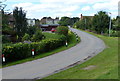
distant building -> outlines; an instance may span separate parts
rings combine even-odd
[[[7,21],[6,25],[7,23],[9,26],[9,27],[13,28],[15,25],[15,20],[13,16],[14,15],[10,13],[6,13],[6,11],[3,17],[5,18],[3,19]]]
[[[59,20],[59,18],[57,17],[54,19],[53,19],[50,17],[43,17],[40,22],[40,24],[50,24],[48,25],[54,24],[58,24]]]
[[[33,26],[37,23],[35,23],[35,19],[27,19],[28,26]]]
[[[40,26],[43,31],[49,31],[53,28],[57,28],[59,26],[58,21],[59,23],[59,18],[57,17],[54,19],[53,19],[50,17],[43,17],[40,22],[41,25]]]
[[[44,31],[51,31],[53,29],[51,28],[56,28],[60,25],[59,24],[55,24],[49,25],[44,24],[40,25],[40,26],[43,32]]]
[[[80,20],[87,18],[93,19],[92,18],[95,16],[83,16],[81,13]]]

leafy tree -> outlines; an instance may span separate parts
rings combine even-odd
[[[21,38],[27,31],[27,25],[26,12],[21,8],[23,7],[17,8],[19,7],[15,7],[15,9],[13,11],[13,15],[15,19],[15,28],[14,28],[17,33],[19,37],[19,40],[21,40]]]
[[[93,30],[94,30],[98,33],[106,33],[109,27],[109,22],[110,18],[107,13],[103,11],[99,11],[98,13],[94,15],[92,22],[93,26]]]
[[[74,18],[67,17],[65,16],[64,18],[63,16],[59,22],[60,25],[63,26],[69,26],[67,25],[74,26],[72,25],[80,19],[77,17],[72,17]]]
[[[120,16],[118,16],[112,20],[112,29],[118,31],[116,30],[120,30],[120,23],[117,22],[120,22]]]
[[[25,33],[25,34],[22,39],[22,41],[26,41],[24,40],[29,41],[30,39],[30,38],[29,34]]]
[[[65,35],[66,37],[68,34],[68,27],[66,26],[59,26],[58,28],[57,26],[56,33]]]
[[[70,25],[70,18],[68,17],[62,17],[60,21],[59,22],[60,25],[62,26],[66,26]]]

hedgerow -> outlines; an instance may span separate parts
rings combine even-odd
[[[29,44],[27,43],[19,43],[7,45],[4,45],[2,51],[6,59],[6,62],[9,62],[18,60],[30,57],[32,56],[32,49],[36,50],[35,51],[35,55],[37,55],[41,53],[47,52],[52,50],[65,44],[66,38],[66,36],[62,35],[61,36],[59,39],[45,39],[39,42],[33,42]]]

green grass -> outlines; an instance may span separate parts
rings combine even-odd
[[[53,33],[43,32],[43,34],[46,38],[47,39],[59,39],[60,37],[60,35]]]
[[[68,69],[64,71],[62,71],[58,73],[51,75],[45,78],[42,79],[118,79],[118,37],[108,37],[100,35],[95,34],[91,32],[89,32],[89,33],[94,35],[98,37],[104,41],[106,45],[107,48],[102,52],[97,55],[89,60],[81,64],[77,65],[74,67]],[[82,69],[89,66],[92,66],[91,65],[96,67],[86,70]]]
[[[70,34],[69,38],[70,36],[70,39],[73,39],[69,41],[68,46],[69,47],[63,46],[62,46],[58,48],[54,49],[56,50],[52,50],[49,52],[43,53],[39,53],[36,57],[35,55],[35,58],[30,57],[25,59],[13,62],[8,63],[5,65],[2,66],[5,67],[6,67],[14,65],[23,63],[34,60],[38,59],[51,55],[62,51],[70,48],[76,45],[77,44],[75,35],[74,34]],[[49,38],[53,36],[57,37],[58,36],[54,34],[50,35],[49,33],[45,35],[50,36],[45,38]],[[80,42],[80,37],[79,40]]]

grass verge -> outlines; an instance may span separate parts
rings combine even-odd
[[[74,67],[68,69],[64,71],[62,71],[53,75],[49,76],[43,79],[118,79],[118,37],[108,37],[100,35],[95,34],[91,32],[87,32],[98,37],[104,41],[106,45],[107,48],[102,52],[97,55],[91,59],[81,64],[77,65]]]
[[[54,50],[50,50],[52,51],[44,53],[40,53],[36,56],[35,57],[35,58],[30,57],[28,58],[17,61],[8,63],[2,66],[2,67],[6,67],[14,65],[23,63],[34,60],[38,59],[51,55],[65,50],[70,48],[74,46],[79,42],[76,41],[76,37],[75,34],[71,33],[70,35],[69,33],[69,39],[71,39],[68,44],[68,47],[64,46],[60,46],[62,47],[57,48]],[[79,41],[80,43],[80,39],[79,37]],[[48,34],[46,33],[45,33],[46,35]],[[58,36],[56,35],[55,35],[56,37]],[[53,37],[53,34],[52,35]],[[49,36],[49,38],[50,38],[50,37]]]

